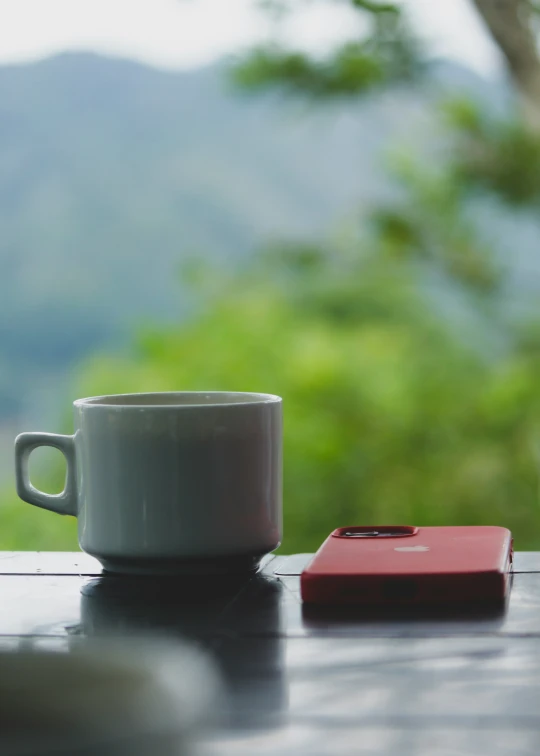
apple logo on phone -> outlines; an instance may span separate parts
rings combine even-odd
[[[400,552],[426,552],[430,550],[430,548],[426,546],[422,545],[416,545],[418,546],[413,546],[395,547],[394,550]]]

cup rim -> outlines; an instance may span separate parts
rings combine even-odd
[[[166,392],[140,392],[120,394],[110,394],[76,399],[73,403],[73,407],[93,407],[131,409],[144,409],[161,410],[227,407],[232,408],[241,406],[273,404],[282,402],[282,398],[273,394],[249,392],[223,391],[170,391]],[[191,398],[193,401],[169,401],[175,397]],[[161,397],[170,399],[161,403],[152,400]],[[222,397],[223,401],[211,401]],[[202,401],[203,397],[207,400]],[[197,401],[199,397],[201,401]]]

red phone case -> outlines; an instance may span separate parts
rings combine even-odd
[[[509,529],[493,526],[471,526],[451,527],[373,526],[340,528],[331,533],[301,575],[301,594],[304,602],[322,604],[438,604],[470,602],[492,602],[504,599],[509,589],[512,558],[512,538]],[[375,531],[380,535],[374,536],[365,535]]]

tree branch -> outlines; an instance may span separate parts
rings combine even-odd
[[[523,99],[525,117],[529,125],[536,131],[540,131],[540,60],[531,24],[532,6],[527,0],[472,0],[505,58],[512,77]]]

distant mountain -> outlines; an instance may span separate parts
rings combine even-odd
[[[84,54],[68,54],[30,65],[0,67],[0,418],[32,412],[32,405],[41,403],[43,385],[54,381],[53,394],[74,361],[103,345],[122,345],[133,322],[179,318],[184,310],[176,273],[181,260],[198,253],[235,262],[267,239],[311,235],[390,190],[379,164],[380,153],[397,138],[419,142],[430,118],[425,96],[407,88],[351,106],[319,110],[275,97],[247,98],[230,90],[223,66],[183,73],[165,73],[130,62]],[[445,65],[439,68],[444,87],[454,80],[482,96],[491,96],[489,86],[465,69]]]

